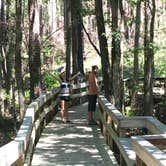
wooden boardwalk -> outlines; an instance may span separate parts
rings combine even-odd
[[[87,102],[85,104],[77,106],[71,107],[69,110],[69,115],[71,120],[71,124],[64,124],[60,121],[59,112],[58,114],[51,123],[47,125],[43,132],[41,137],[36,147],[32,162],[32,166],[90,166],[107,166],[118,165],[112,153],[105,144],[104,138],[101,136],[99,126],[89,126],[87,123]]]

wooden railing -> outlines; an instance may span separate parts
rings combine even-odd
[[[165,139],[166,141],[166,126],[158,121],[152,117],[143,117],[139,116],[133,117],[126,117],[113,106],[104,96],[100,95],[98,98],[99,110],[99,118],[101,131],[105,138],[107,143],[110,147],[110,148],[114,153],[118,161],[119,165],[126,165],[130,166],[135,165],[143,166],[144,163],[150,166],[152,162],[156,164],[152,166],[166,165],[166,159],[165,152],[162,148],[166,146]],[[9,143],[5,145],[0,148],[0,166],[8,166],[12,165],[15,166],[30,165],[34,149],[44,127],[53,117],[57,113],[59,100],[58,93],[59,95],[59,88],[54,88],[53,90],[42,95],[29,105],[26,111],[26,113],[22,124],[15,139]],[[87,91],[88,83],[82,83],[77,85],[73,85],[72,105],[79,104],[83,102],[87,101]],[[162,156],[158,157],[154,152],[156,152]],[[147,142],[147,146],[144,146],[143,142]],[[154,151],[150,150],[153,146]],[[136,131],[139,132],[136,137]],[[99,81],[103,80],[100,77]],[[134,132],[135,136],[132,136]],[[139,135],[141,132],[141,136]]]
[[[32,157],[35,146],[40,136],[42,131],[45,126],[56,114],[58,110],[59,97],[58,96],[59,92],[59,88],[57,87],[51,91],[47,92],[39,97],[33,102],[30,104],[26,110],[25,116],[22,124],[19,131],[18,132],[16,138],[12,141],[5,145],[0,148],[0,166],[20,166],[24,165],[25,166],[29,166],[31,162]],[[72,90],[72,101],[71,105],[78,104],[83,103],[81,102],[87,101],[87,87],[88,85],[86,81],[85,83],[77,84],[78,85],[73,85]]]
[[[42,95],[29,105],[27,109],[24,117],[23,122],[17,134],[16,138],[12,141],[5,145],[0,148],[0,166],[8,166],[13,165],[15,166],[30,165],[31,159],[35,145],[39,138],[43,128],[51,119],[56,113],[57,111],[57,107],[59,98],[57,97],[59,92],[58,88],[53,89],[53,90]]]
[[[166,145],[166,126],[160,122],[156,119],[150,116],[138,116],[126,117],[113,106],[104,96],[100,95],[98,99],[99,107],[99,111],[100,127],[103,135],[107,143],[111,149],[114,153],[119,165],[122,166],[128,165],[126,166],[142,166],[146,164],[148,166],[166,166],[166,151],[165,153]]]

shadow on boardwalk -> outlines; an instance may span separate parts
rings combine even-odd
[[[89,126],[87,123],[87,103],[77,106],[71,107],[69,110],[69,115],[71,120],[71,124],[64,124],[60,121],[59,112],[58,114],[51,123],[47,125],[43,132],[41,137],[36,147],[32,162],[32,166],[90,166],[109,166],[113,165],[114,158],[107,149],[103,139],[104,139],[100,134],[100,129],[96,126]]]

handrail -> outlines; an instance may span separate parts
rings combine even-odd
[[[166,166],[166,155],[164,156],[162,151],[157,148],[158,150],[158,156],[159,154],[163,157],[161,158],[157,157],[157,155],[155,155],[143,144],[141,144],[141,140],[143,140],[147,142],[150,142],[150,137],[154,138],[154,134],[156,139],[160,139],[160,141],[164,142],[165,140],[165,145],[163,142],[162,146],[166,146],[166,125],[165,125],[156,119],[150,116],[138,116],[126,117],[119,111],[102,95],[98,96],[99,111],[100,127],[103,135],[105,138],[107,143],[111,148],[116,155],[118,155],[117,160],[119,161],[119,165],[123,165],[125,161],[127,166],[135,166],[136,164],[136,158],[143,160],[140,162],[148,164],[147,165],[147,166],[151,166],[153,164],[149,164],[148,161],[154,161],[153,166],[155,162],[157,166],[162,165],[165,161],[165,166]],[[129,132],[134,130],[135,129],[146,129],[146,133],[142,133],[142,136],[135,136],[133,137],[129,135]],[[146,153],[146,157],[141,155]],[[157,146],[158,145],[155,140],[155,145]],[[150,144],[152,143],[146,143],[148,144],[146,145]],[[163,137],[160,136],[163,134]],[[138,165],[141,163],[137,164]]]
[[[23,122],[17,134],[16,138],[12,141],[5,145],[0,148],[0,166],[4,166],[17,165],[21,166],[25,163],[30,166],[31,156],[35,146],[35,144],[39,137],[42,130],[42,128],[49,119],[49,114],[56,114],[55,109],[58,103],[58,97],[59,89],[55,88],[51,91],[45,93],[47,94],[43,94],[29,105],[27,109],[24,117]]]

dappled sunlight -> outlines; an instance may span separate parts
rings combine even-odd
[[[98,148],[95,143],[95,136],[94,132],[95,132],[94,128],[99,128],[96,126],[88,126],[87,123],[87,102],[80,107],[81,106],[74,106],[69,109],[69,115],[71,122],[72,123],[65,124],[61,122],[59,112],[56,118],[45,128],[40,139],[36,147],[35,153],[33,157],[32,165],[34,166],[41,165],[54,165],[55,162],[57,166],[64,166],[62,165],[69,166],[82,166],[88,166],[92,165],[105,166],[103,159],[100,153]]]

